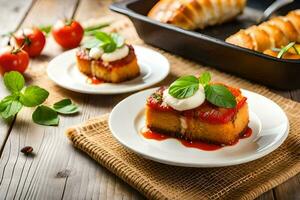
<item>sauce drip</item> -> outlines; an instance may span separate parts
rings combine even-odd
[[[170,136],[169,136],[155,132],[151,131],[152,130],[149,130],[142,132],[143,136],[148,139],[152,139],[160,141],[170,138]]]
[[[91,84],[96,85],[103,83],[104,83],[104,80],[99,79],[93,76],[87,78],[87,83]]]
[[[145,138],[154,140],[161,141],[171,138],[178,140],[180,143],[186,147],[191,148],[195,148],[200,150],[209,151],[214,151],[222,148],[225,146],[221,145],[207,143],[200,141],[189,141],[182,139],[172,137],[167,135],[152,131],[150,129],[146,129],[148,130],[142,131],[142,134]],[[249,138],[252,134],[252,129],[248,127],[245,132],[240,138],[240,139]],[[229,145],[227,146],[232,146],[238,143],[239,141],[240,140],[236,140],[236,141]]]
[[[185,146],[185,147],[194,148],[195,148],[206,151],[212,151],[217,150],[223,147],[220,145],[212,144],[199,141],[188,141],[181,139],[180,140],[181,144]]]
[[[240,137],[241,139],[248,138],[252,135],[252,129],[248,127],[242,136]]]

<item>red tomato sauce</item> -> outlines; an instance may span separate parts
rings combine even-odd
[[[251,128],[248,127],[244,133],[240,138],[242,139],[251,137],[252,133],[253,132]]]
[[[96,85],[106,82],[103,80],[99,79],[95,77],[88,77],[87,79],[87,83],[95,85]]]
[[[172,137],[158,132],[152,131],[149,129],[145,130],[147,131],[142,131],[142,135],[147,139],[157,140],[158,141],[162,141],[171,138],[178,140],[180,143],[186,147],[190,148],[194,148],[205,151],[214,151],[222,148],[226,145],[220,145],[208,143],[200,141],[189,141],[182,139]],[[249,138],[252,134],[252,129],[248,127],[245,132],[240,138],[240,139]],[[239,142],[239,139],[233,143],[226,146],[233,146]]]

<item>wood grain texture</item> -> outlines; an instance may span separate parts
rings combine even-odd
[[[116,103],[126,96],[93,96],[83,95],[67,91],[56,86],[48,79],[45,71],[47,63],[51,59],[62,52],[61,48],[53,42],[52,38],[49,38],[47,45],[41,57],[32,60],[30,68],[26,72],[27,82],[31,84],[36,84],[48,89],[51,93],[47,103],[51,104],[58,99],[65,97],[70,97],[81,106],[81,114],[70,117],[61,117],[60,125],[57,127],[46,127],[37,125],[31,122],[31,117],[32,109],[25,109],[19,114],[11,132],[4,150],[0,163],[0,172],[2,179],[0,186],[0,194],[8,199],[106,199],[137,199],[142,197],[136,191],[103,168],[90,158],[73,148],[63,133],[70,126],[83,122],[91,117],[100,115],[104,113],[109,112]],[[42,0],[36,2],[21,26],[24,27],[39,24],[51,24],[59,18],[72,16],[77,8],[78,2],[73,0],[63,1]],[[32,146],[36,155],[33,157],[27,157],[20,153],[20,149],[27,145]],[[96,1],[82,1],[81,6],[87,8],[86,4],[94,3],[95,9],[103,6]],[[89,14],[87,9],[84,16]]]
[[[290,92],[291,96],[292,99],[296,101],[300,102],[300,89],[296,90]]]
[[[121,100],[130,94],[118,95],[83,95],[65,90],[55,85],[47,78],[45,71],[48,61],[63,51],[50,36],[42,56],[31,61],[30,67],[26,74],[27,83],[39,85],[48,89],[51,94],[46,103],[51,104],[59,99],[68,97],[73,99],[81,108],[80,114],[67,117],[61,116],[59,127],[45,127],[31,123],[31,117],[32,109],[25,109],[19,114],[6,143],[0,162],[0,199],[123,199],[142,199],[143,197],[136,191],[81,152],[73,148],[65,136],[64,131],[71,126],[108,112]],[[10,31],[20,26],[24,27],[33,25],[50,24],[61,18],[74,16],[79,21],[83,21],[104,16],[110,13],[107,8],[111,0],[39,0],[34,3],[27,16],[27,12],[32,2],[27,0],[6,1],[21,3],[15,8],[4,0],[0,0],[0,13],[4,12],[8,15],[16,11],[16,17],[10,17],[15,22],[6,25],[6,30]],[[299,195],[300,181],[298,176],[259,197],[258,200],[289,199],[297,199]],[[34,156],[24,156],[19,149],[28,145],[34,148]],[[280,94],[300,101],[300,91],[280,92]],[[7,131],[7,127],[0,122],[0,133],[4,130]],[[0,95],[2,95],[3,85],[1,80],[0,87]],[[6,20],[1,13],[0,24]],[[114,14],[116,18],[122,18],[119,14]]]
[[[300,200],[300,174],[298,174],[298,175],[292,178],[280,185],[274,189],[274,192],[276,199],[285,200]]]
[[[0,191],[1,197],[5,197],[5,199],[22,198],[28,198],[28,196],[35,195],[39,192],[39,189],[36,193],[32,192],[36,190],[36,180],[32,177],[38,177],[44,180],[44,176],[39,174],[38,168],[42,168],[40,164],[44,164],[44,157],[48,162],[47,149],[49,145],[47,142],[48,138],[44,135],[52,129],[45,130],[44,127],[35,125],[31,121],[31,109],[25,109],[19,114],[12,130],[10,134],[2,155],[0,164],[1,178]],[[69,18],[74,12],[77,1],[73,1],[67,0],[64,5],[70,4],[61,9],[60,1],[37,1],[33,6],[30,12],[25,19],[21,26],[31,26],[33,22],[37,25],[44,22],[41,20],[45,18],[45,23],[52,23],[58,19],[57,16],[60,12],[62,16],[64,13],[69,14]],[[30,66],[25,75],[27,82],[38,84],[31,75],[31,71],[45,69],[46,65],[42,66],[50,57],[46,54],[40,58],[32,60]],[[47,153],[34,157],[25,157],[20,151],[21,148],[26,145],[33,146],[35,152],[38,153],[42,151]],[[46,197],[58,197],[59,192],[54,192],[43,195]],[[62,187],[57,188],[63,190],[64,180],[62,180]],[[45,179],[46,181],[51,180],[51,176]]]
[[[0,13],[1,13],[0,17],[0,21],[1,25],[0,34],[4,34],[8,32],[15,31],[16,27],[17,28],[24,18],[29,10],[31,6],[34,2],[33,0],[25,0],[27,1],[21,0],[8,1],[6,0],[0,0]]]
[[[0,35],[5,34],[9,32],[15,31],[19,26],[19,25],[23,20],[30,8],[34,1],[30,0],[25,1],[23,0],[8,1],[6,0],[0,0],[0,22],[1,26],[0,31]],[[0,157],[2,151],[4,147],[5,142],[10,131],[10,127],[12,126],[12,122],[5,122],[1,120],[0,123]],[[3,83],[2,76],[0,76],[0,83],[1,81],[0,88],[0,99],[1,99],[9,94],[9,93],[6,89]],[[0,38],[0,46],[4,45],[8,42],[7,38]]]
[[[273,190],[270,190],[266,192],[257,198],[255,199],[258,200],[275,200],[274,193],[273,195]]]

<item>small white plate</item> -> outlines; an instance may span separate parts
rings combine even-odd
[[[114,137],[122,144],[133,151],[149,159],[163,163],[177,166],[196,167],[218,167],[235,165],[255,160],[268,154],[273,151],[281,145],[287,137],[289,130],[289,122],[283,110],[275,103],[269,99],[256,93],[251,92],[246,90],[242,90],[244,96],[248,98],[250,118],[249,126],[253,132],[252,136],[245,139],[241,139],[238,143],[233,146],[227,146],[218,150],[212,151],[205,151],[193,148],[184,147],[178,140],[172,138],[162,141],[158,141],[144,138],[140,132],[145,125],[144,109],[147,97],[157,89],[149,89],[132,95],[120,102],[112,111],[109,118],[109,127]]]
[[[61,54],[53,59],[49,64],[47,69],[48,77],[52,80],[58,85],[66,89],[81,93],[94,94],[116,94],[130,92],[140,90],[148,87],[157,83],[161,81],[169,74],[170,66],[168,60],[164,56],[159,53],[147,48],[133,45],[138,60],[138,64],[140,68],[141,74],[140,76],[132,80],[116,84],[108,83],[104,83],[96,85],[91,84],[87,83],[87,77],[79,71],[76,65],[76,59],[75,54],[77,49],[70,50]]]

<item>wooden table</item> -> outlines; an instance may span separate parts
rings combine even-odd
[[[70,97],[81,106],[81,114],[71,117],[61,117],[61,121],[58,127],[47,127],[37,125],[31,122],[32,109],[23,109],[12,123],[7,124],[0,120],[0,153],[1,157],[0,164],[0,199],[124,199],[139,199],[143,198],[138,192],[102,167],[83,153],[73,148],[64,134],[65,130],[72,125],[80,123],[90,118],[110,111],[114,105],[129,94],[115,96],[83,95],[70,92],[53,85],[50,80],[43,78],[48,61],[63,51],[56,45],[50,39],[41,57],[31,60],[31,65],[26,74],[27,83],[37,84],[47,88],[50,92],[50,101],[56,98]],[[62,1],[56,0],[0,0],[0,32],[5,33],[19,28],[33,25],[52,24],[57,20],[64,17],[69,18],[73,17],[81,22],[91,18],[97,18],[106,15],[110,12],[107,8],[111,1],[107,0],[66,0]],[[300,174],[284,183],[262,195],[257,199],[300,199]],[[300,102],[300,91],[287,91],[283,92],[275,91],[289,98]],[[33,146],[36,155],[32,157],[24,156],[19,150],[26,145]],[[1,78],[0,91],[0,97],[7,95]]]

